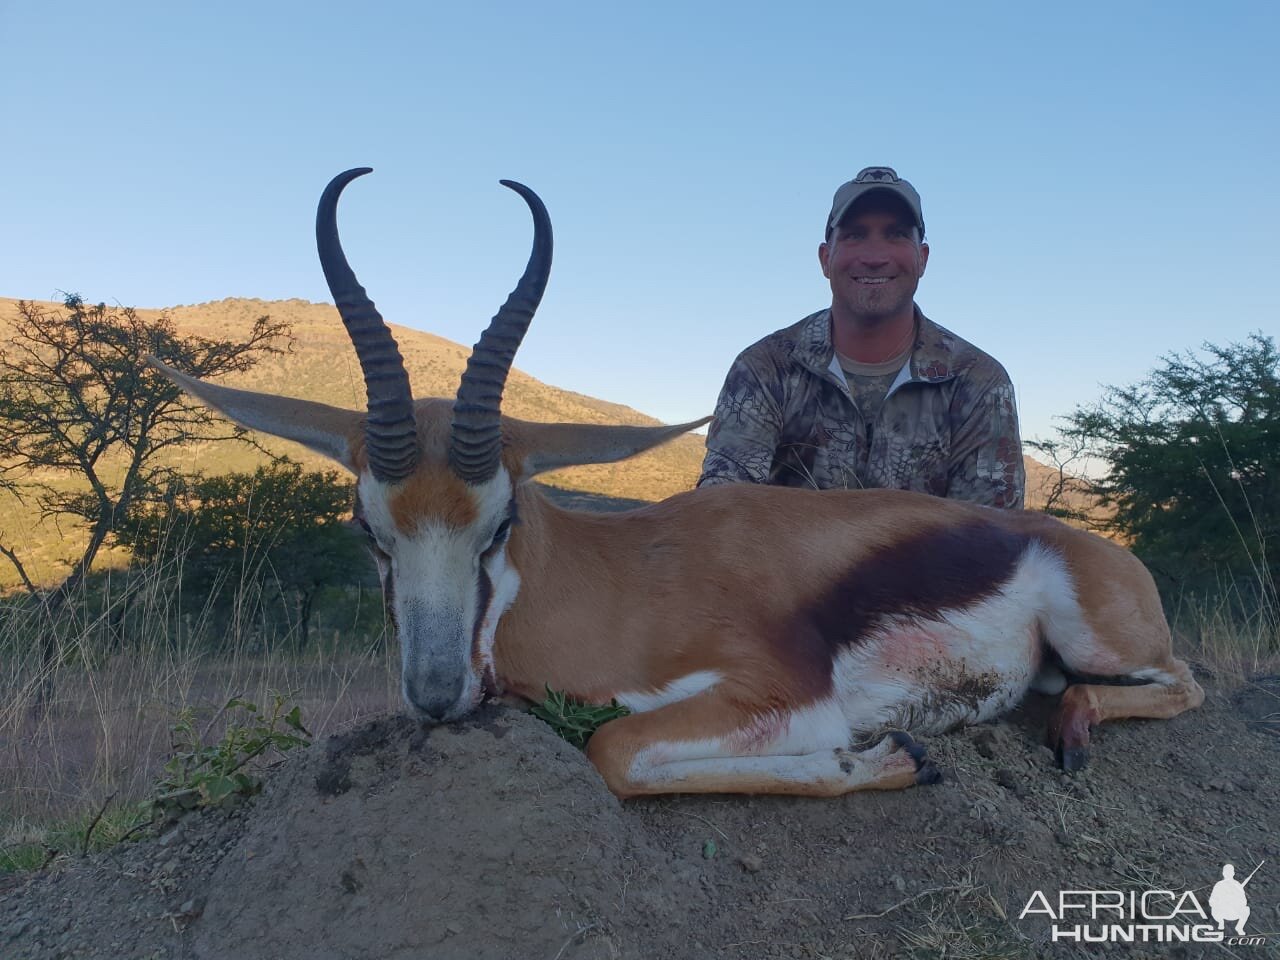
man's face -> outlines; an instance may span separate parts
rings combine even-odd
[[[834,309],[847,318],[866,323],[882,322],[913,311],[914,294],[928,262],[929,246],[919,241],[915,226],[906,213],[888,205],[877,204],[855,209],[833,230],[830,239],[819,246],[819,257],[824,276],[830,281]]]

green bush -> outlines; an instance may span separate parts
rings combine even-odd
[[[304,472],[299,464],[285,460],[245,473],[189,478],[171,489],[163,504],[136,510],[118,532],[138,563],[152,563],[169,553],[181,558],[183,588],[201,605],[213,598],[216,607],[258,602],[264,610],[275,610],[276,619],[297,624],[299,646],[306,646],[316,600],[327,587],[376,583],[372,565],[362,541],[350,531],[346,522],[353,496],[352,487],[335,472]]]
[[[1205,343],[1202,353],[1170,354],[1160,367],[1134,386],[1108,388],[1102,400],[1068,415],[1063,434],[1072,445],[1106,464],[1106,475],[1090,482],[1094,493],[1115,511],[1108,526],[1128,541],[1170,594],[1182,597],[1226,597],[1244,612],[1274,617],[1280,569],[1280,355],[1272,338],[1253,333],[1246,342],[1220,346]]]
[[[256,705],[239,697],[230,699],[218,714],[229,717],[223,736],[216,743],[206,744],[202,735],[196,730],[194,713],[189,709],[183,710],[171,728],[173,754],[156,786],[156,793],[144,803],[144,808],[156,816],[175,817],[188,810],[204,807],[216,807],[260,792],[263,782],[255,774],[253,763],[271,752],[282,753],[309,743],[311,735],[302,724],[298,706],[285,710],[286,697],[276,693],[269,714]]]

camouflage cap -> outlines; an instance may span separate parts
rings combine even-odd
[[[900,178],[894,169],[886,166],[874,166],[862,169],[854,179],[840,186],[834,196],[831,212],[827,221],[825,237],[829,238],[833,229],[845,216],[858,200],[870,193],[878,191],[888,193],[898,197],[908,206],[923,239],[925,230],[919,193],[907,180]]]

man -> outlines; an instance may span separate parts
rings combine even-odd
[[[1022,508],[1025,479],[1013,389],[1007,373],[994,359],[924,316],[913,299],[929,258],[919,194],[889,167],[868,167],[836,191],[818,258],[832,291],[831,306],[761,340],[737,356],[717,402],[699,486],[742,481],[824,489],[875,487],[904,489],[1010,509]]]

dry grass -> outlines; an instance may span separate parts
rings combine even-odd
[[[861,956],[947,957],[962,958],[1010,958],[1027,956],[1027,941],[1013,926],[998,900],[986,886],[978,882],[971,864],[950,882],[932,887],[905,898],[876,913],[851,915],[843,919],[848,923],[894,916],[900,928],[900,944],[876,943],[878,949],[862,952]],[[860,928],[860,933],[864,939],[868,931]]]
[[[1280,602],[1266,552],[1267,539],[1256,516],[1251,531],[1235,530],[1239,537],[1241,554],[1248,558],[1252,576],[1237,580],[1220,573],[1216,586],[1207,597],[1177,598],[1172,601],[1173,611],[1171,622],[1177,645],[1183,646],[1198,665],[1209,671],[1220,684],[1234,688],[1257,676],[1280,674]],[[1222,514],[1228,522],[1231,514],[1223,501]]]
[[[1213,603],[1202,602],[1179,609],[1172,620],[1174,632],[1196,666],[1209,672],[1219,684],[1231,688],[1239,687],[1255,676],[1280,674],[1280,632],[1277,628],[1275,613],[1264,607],[1242,617],[1221,600]]]
[[[169,730],[181,710],[190,708],[198,718],[216,718],[233,695],[264,705],[277,690],[301,708],[303,720],[314,735],[322,736],[398,705],[396,645],[378,629],[361,634],[356,611],[348,611],[346,629],[331,622],[318,624],[309,650],[295,654],[289,633],[266,640],[248,605],[231,604],[231,623],[213,616],[210,604],[199,614],[182,613],[177,570],[156,567],[144,573],[108,576],[54,617],[28,600],[6,602],[0,609],[0,852],[17,844],[38,842],[110,804],[113,810],[128,807],[145,798],[170,751]],[[54,628],[57,648],[52,662],[45,664],[43,637]]]

